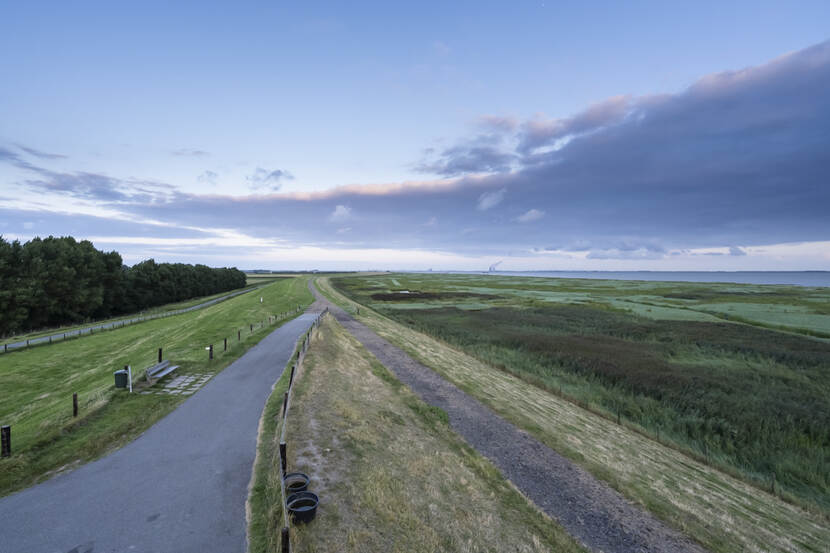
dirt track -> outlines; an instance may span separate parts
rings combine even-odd
[[[383,364],[425,401],[447,411],[452,428],[474,448],[492,461],[505,476],[543,511],[561,523],[565,529],[592,551],[609,553],[660,552],[672,553],[689,552],[701,553],[704,549],[627,500],[610,487],[504,419],[439,375],[381,337],[319,294],[311,284],[315,298],[327,305],[337,320]]]

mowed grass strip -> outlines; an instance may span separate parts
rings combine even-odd
[[[309,489],[321,497],[316,520],[309,525],[292,527],[292,551],[399,552],[551,551],[572,552],[583,550],[558,524],[542,514],[498,473],[492,464],[466,445],[449,427],[445,413],[422,402],[328,315],[314,338],[301,372],[297,375],[287,423],[288,470],[305,472],[311,479]],[[279,497],[279,466],[275,462],[271,482],[276,489],[272,495]],[[278,551],[273,543],[270,549],[252,551]]]
[[[23,334],[5,337],[0,340],[0,350],[2,350],[2,344],[9,344],[35,338],[66,333],[76,330],[114,322],[116,323],[140,316],[150,316],[157,317],[163,314],[191,307],[244,290],[252,290],[258,286],[267,283],[265,282],[251,284],[250,281],[245,288],[223,292],[207,296],[203,296],[182,301],[149,308],[139,312],[122,314],[104,319],[92,320],[87,322],[39,330]],[[65,339],[74,339],[89,336],[85,330],[81,335],[69,336]],[[54,342],[63,341],[62,337],[54,338]],[[38,343],[29,347],[39,347],[44,344]],[[134,322],[128,324],[140,324],[140,322]]]
[[[830,537],[830,527],[826,518],[806,511],[646,437],[631,429],[617,424],[476,359],[446,344],[391,320],[347,298],[332,288],[328,279],[320,278],[315,281],[321,292],[353,314],[367,326],[493,409],[506,419],[527,431],[548,446],[571,459],[671,525],[696,539],[710,550],[720,552],[826,552]]]
[[[99,333],[81,339],[0,355],[0,424],[12,426],[12,457],[0,460],[0,496],[25,487],[55,473],[93,459],[131,440],[183,401],[181,396],[144,395],[143,370],[156,362],[158,347],[163,348],[164,358],[181,367],[174,374],[216,374],[280,324],[267,324],[267,316],[288,311],[312,301],[305,277],[278,281],[253,293],[244,294],[198,311]],[[136,394],[114,389],[113,371],[132,365]],[[72,393],[79,393],[79,418],[72,418]],[[214,361],[209,361],[205,347],[214,344]],[[223,352],[223,340],[228,337],[228,352]],[[237,340],[237,331],[241,331],[241,340]]]

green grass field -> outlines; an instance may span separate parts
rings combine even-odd
[[[71,325],[62,326],[48,329],[42,329],[28,333],[5,337],[0,341],[0,345],[4,343],[14,343],[28,339],[57,334],[109,322],[120,321],[140,315],[157,315],[191,307],[239,291],[239,290],[219,293],[155,307],[148,309],[136,314],[127,314],[109,318]],[[248,281],[247,289],[251,289],[268,283],[268,281],[255,281]],[[79,336],[71,336],[66,339],[74,339]],[[44,344],[36,344],[31,347],[37,347]],[[59,337],[54,341],[61,341]],[[81,337],[87,336],[84,333]]]
[[[131,440],[183,400],[180,396],[130,394],[114,388],[113,372],[131,364],[137,393],[142,391],[143,370],[155,362],[158,348],[164,348],[164,357],[180,367],[174,374],[216,374],[281,323],[268,324],[268,316],[289,311],[312,302],[305,278],[277,280],[256,293],[242,295],[195,312],[145,322],[51,345],[16,351],[0,356],[0,388],[4,397],[0,407],[0,423],[12,426],[12,457],[0,460],[0,495],[28,486],[54,473],[93,459]],[[72,392],[79,395],[79,418],[72,418]],[[209,361],[205,347],[214,344],[214,361]],[[223,338],[228,338],[228,352],[223,351]],[[241,331],[241,340],[237,340],[237,331]]]
[[[825,551],[830,535],[827,515],[814,512],[821,509],[813,502],[802,498],[788,498],[812,505],[813,513],[782,500],[779,482],[775,494],[769,494],[770,482],[764,482],[762,487],[748,485],[745,474],[727,465],[725,471],[714,467],[715,462],[701,463],[704,458],[688,454],[662,434],[658,437],[623,417],[619,426],[614,415],[593,402],[574,398],[585,384],[572,375],[572,380],[562,379],[563,390],[552,389],[522,373],[484,361],[481,349],[459,346],[430,336],[396,320],[403,311],[389,310],[393,320],[363,305],[357,317],[385,338],[398,346],[548,445],[576,462],[673,526],[693,536],[712,551],[734,552],[751,551],[778,552]],[[368,297],[377,292],[381,278],[343,279],[356,296]],[[318,279],[318,289],[355,315],[359,306],[331,287],[328,279]],[[531,285],[538,279],[519,279],[516,287]],[[490,300],[504,307],[510,298]],[[393,275],[403,285],[408,275]],[[478,327],[486,335],[489,329]],[[602,383],[589,381],[594,387]],[[630,283],[620,283],[625,289]]]
[[[306,472],[311,478],[310,489],[323,498],[315,522],[303,527],[292,527],[292,551],[307,553],[319,551],[460,552],[488,551],[565,552],[585,551],[554,521],[540,513],[485,460],[468,446],[448,426],[446,413],[426,405],[379,363],[331,317],[327,316],[312,342],[303,367],[296,378],[287,425],[289,470]],[[251,550],[255,553],[279,552],[279,530],[282,525],[279,464],[275,449],[279,427],[274,422],[286,382],[284,378],[274,391],[262,423],[257,477],[252,494]]]

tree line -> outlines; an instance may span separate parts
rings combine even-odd
[[[151,258],[131,267],[124,265],[118,251],[105,252],[97,250],[90,241],[77,241],[72,237],[35,238],[23,244],[18,241],[9,242],[0,235],[0,337],[36,329],[76,323],[139,311],[164,304],[236,289],[246,285],[246,274],[235,268],[211,268],[201,264],[157,263]]]

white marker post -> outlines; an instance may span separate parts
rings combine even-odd
[[[128,372],[129,392],[130,393],[132,393],[132,378],[131,367],[129,364],[127,367]]]

